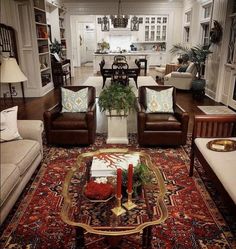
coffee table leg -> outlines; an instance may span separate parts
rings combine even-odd
[[[77,227],[76,230],[76,247],[74,248],[79,249],[85,249],[85,245],[84,234],[84,229],[80,227]]]
[[[152,231],[151,227],[150,226],[145,228],[144,228],[143,232],[142,241],[142,248],[145,249],[150,249],[151,247]]]

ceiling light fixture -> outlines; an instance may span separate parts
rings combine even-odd
[[[118,14],[116,15],[112,15],[110,16],[111,20],[112,23],[114,28],[126,28],[128,24],[129,16],[127,15],[122,15],[121,12],[121,0],[119,0],[118,7]]]

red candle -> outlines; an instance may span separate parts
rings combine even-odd
[[[122,172],[121,168],[118,168],[117,171],[117,191],[116,195],[117,193],[117,198],[121,198],[121,188],[122,176]]]
[[[133,165],[131,164],[129,164],[128,171],[128,193],[131,193],[132,191],[132,187],[133,173]]]

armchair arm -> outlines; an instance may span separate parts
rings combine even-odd
[[[145,114],[145,109],[143,105],[138,101],[138,100],[137,98],[136,105],[136,110],[137,112],[141,112]]]
[[[193,78],[193,75],[191,73],[187,72],[172,72],[171,75],[171,77],[178,78]]]
[[[186,133],[187,136],[188,129],[189,115],[189,114],[177,104],[175,104],[174,109],[176,118],[181,122],[182,126],[182,131]]]
[[[41,149],[42,153],[43,152],[42,139],[42,134],[44,129],[43,122],[40,120],[17,120],[17,124],[19,132],[23,139],[28,139],[38,141],[40,145]]]
[[[46,132],[50,130],[51,128],[51,121],[55,119],[60,113],[61,109],[61,105],[58,103],[52,107],[46,111],[45,111],[43,115],[44,119],[45,129]]]

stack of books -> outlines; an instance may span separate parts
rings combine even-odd
[[[115,176],[116,174],[117,168],[120,168],[124,170],[127,170],[129,164],[133,164],[134,167],[138,165],[139,161],[139,155],[137,154],[115,154],[117,153],[109,154],[104,154],[106,153],[93,157],[93,159],[91,169],[91,177],[100,177]]]

